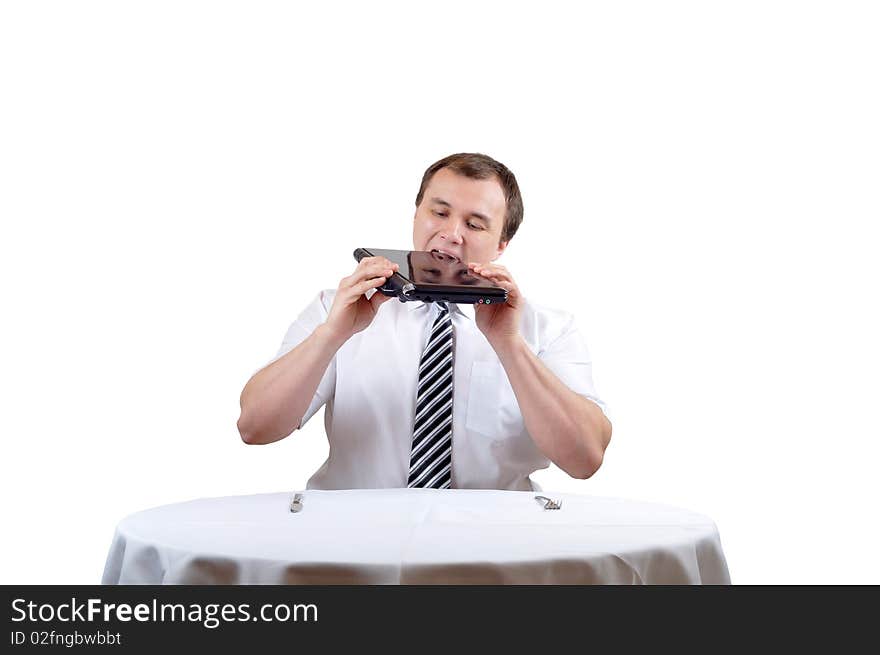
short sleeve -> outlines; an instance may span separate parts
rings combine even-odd
[[[269,363],[273,363],[295,348],[314,332],[317,327],[325,322],[329,314],[329,310],[332,305],[335,290],[324,290],[309,304],[289,327],[277,354]],[[327,368],[319,384],[308,408],[299,424],[300,428],[326,403],[333,398],[336,379],[336,357],[334,356]]]
[[[607,415],[606,405],[600,398],[593,381],[591,356],[584,340],[571,315],[563,314],[560,322],[563,328],[537,353],[539,358],[561,381],[573,391],[591,400]]]

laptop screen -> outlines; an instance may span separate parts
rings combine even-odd
[[[439,252],[409,251],[374,249],[368,249],[376,255],[385,257],[398,264],[400,273],[418,285],[460,286],[493,288],[496,286],[492,282],[471,274],[468,270],[467,263],[459,261],[455,258]]]

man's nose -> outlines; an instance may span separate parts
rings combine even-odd
[[[462,235],[463,231],[461,225],[455,222],[445,234],[444,236],[448,239],[454,243],[458,244],[462,243]]]

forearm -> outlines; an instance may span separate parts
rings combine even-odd
[[[242,438],[247,444],[265,444],[280,440],[294,431],[299,425],[330,362],[345,340],[333,334],[325,324],[317,327],[313,333],[290,352],[257,373],[248,381],[241,395],[241,414],[237,425]]]
[[[495,348],[515,393],[527,430],[540,451],[569,475],[583,479],[589,477],[598,470],[611,435],[611,424],[596,404],[571,390],[529,349],[524,340],[519,337]]]

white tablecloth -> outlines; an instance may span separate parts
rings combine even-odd
[[[293,492],[197,500],[150,509],[128,516],[118,525],[103,574],[103,584],[681,584],[730,584],[729,576],[716,525],[706,516],[669,506],[618,499],[541,492],[562,502],[561,510],[545,510],[534,492],[469,490],[383,489],[379,490],[305,491],[302,512],[289,512]]]

